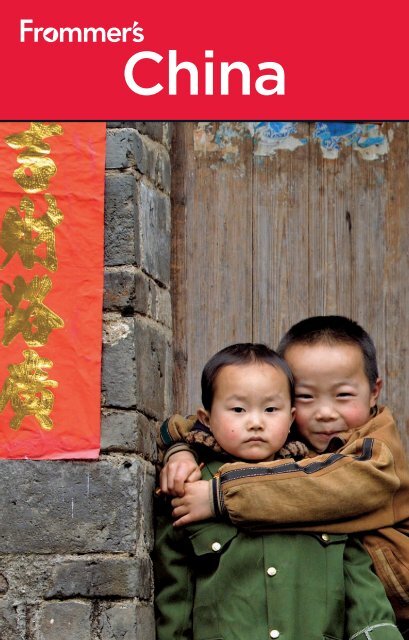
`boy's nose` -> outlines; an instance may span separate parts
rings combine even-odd
[[[248,427],[253,430],[262,430],[263,426],[261,417],[257,414],[251,414],[249,417]]]
[[[335,419],[337,416],[336,412],[334,408],[331,403],[327,403],[320,405],[317,409],[316,414],[316,418],[317,420],[328,421]]]

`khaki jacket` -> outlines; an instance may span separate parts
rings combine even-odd
[[[317,455],[312,450],[309,458],[296,462],[290,459],[254,464],[239,462],[223,465],[212,482],[215,509],[218,514],[226,513],[234,524],[244,529],[255,531],[284,530],[301,531],[325,531],[329,533],[364,533],[363,539],[398,617],[409,620],[409,469],[398,431],[390,411],[384,407],[361,428],[351,433],[349,439],[334,452]],[[174,420],[161,432],[166,445],[184,438],[184,430],[191,428],[192,421]]]

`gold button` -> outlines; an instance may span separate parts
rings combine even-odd
[[[216,552],[220,551],[221,548],[221,544],[219,542],[215,542],[213,543],[212,543],[211,547],[214,552]]]
[[[325,533],[321,535],[322,540],[326,542],[330,541],[329,540],[329,535]]]
[[[274,567],[269,567],[267,570],[267,574],[270,576],[275,576],[277,573],[277,569]]]
[[[279,637],[280,636],[280,632],[277,630],[271,630],[270,633],[270,637],[275,639]]]

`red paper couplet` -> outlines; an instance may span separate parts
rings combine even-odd
[[[105,124],[80,122],[43,123],[35,122],[1,122],[0,127],[0,458],[41,459],[98,458],[100,437],[100,382],[102,317]]]

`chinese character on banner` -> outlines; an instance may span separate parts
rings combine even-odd
[[[98,458],[100,443],[100,382],[102,321],[105,127],[103,123],[70,122],[52,123],[0,122],[0,458],[23,459],[43,459]]]

